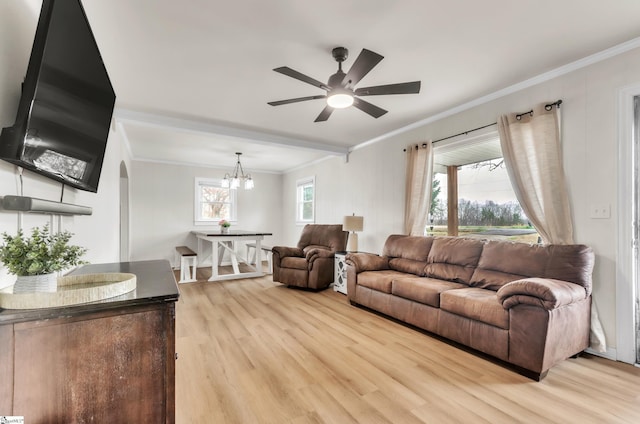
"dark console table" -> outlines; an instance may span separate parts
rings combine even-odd
[[[127,294],[93,303],[56,308],[24,310],[0,310],[0,415],[24,416],[27,423],[109,422],[114,423],[173,423],[175,419],[175,306],[179,293],[169,261],[143,261],[139,262],[87,265],[75,270],[72,274],[119,272],[136,274],[137,289]]]

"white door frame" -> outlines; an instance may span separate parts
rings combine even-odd
[[[616,287],[616,360],[633,364],[637,361],[635,321],[638,280],[638,241],[635,237],[638,223],[634,216],[637,212],[638,204],[637,190],[638,178],[636,167],[640,167],[640,162],[633,132],[634,124],[634,97],[640,96],[640,83],[620,88],[618,99],[618,221],[618,241]]]
[[[120,197],[120,234],[119,238],[120,254],[120,262],[128,262],[130,258],[130,249],[129,245],[130,241],[130,220],[129,207],[130,209],[129,200],[129,182],[128,173],[125,162],[123,160],[120,165],[120,177],[119,181],[120,185],[119,187]]]

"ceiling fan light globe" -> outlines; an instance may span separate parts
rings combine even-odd
[[[351,94],[345,93],[336,93],[328,96],[327,99],[327,103],[330,107],[338,109],[346,108],[351,106],[354,102],[354,98]]]

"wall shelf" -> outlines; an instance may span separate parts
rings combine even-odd
[[[6,211],[14,211],[45,214],[66,215],[92,215],[92,207],[53,201],[25,196],[6,195],[2,199],[2,209]]]

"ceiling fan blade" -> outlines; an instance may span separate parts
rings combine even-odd
[[[327,105],[318,116],[315,120],[314,122],[322,122],[327,120],[333,111],[334,109],[331,107]]]
[[[358,98],[354,98],[353,106],[370,115],[375,118],[379,118],[381,116],[387,113],[387,111],[381,108],[363,100]]]
[[[268,102],[268,104],[272,106],[276,106],[299,102],[318,99],[326,98],[326,95],[316,95],[314,96],[309,96],[284,100]]]
[[[363,49],[344,78],[342,83],[343,87],[352,88],[376,66],[384,57],[376,53],[366,49]]]
[[[421,82],[419,81],[413,81],[415,82],[410,82],[376,86],[359,88],[354,91],[354,94],[358,96],[385,95],[398,94],[415,94],[420,92]]]
[[[322,89],[329,91],[331,89],[326,84],[319,81],[303,74],[288,67],[280,67],[273,69],[274,71],[293,78],[309,84]]]

